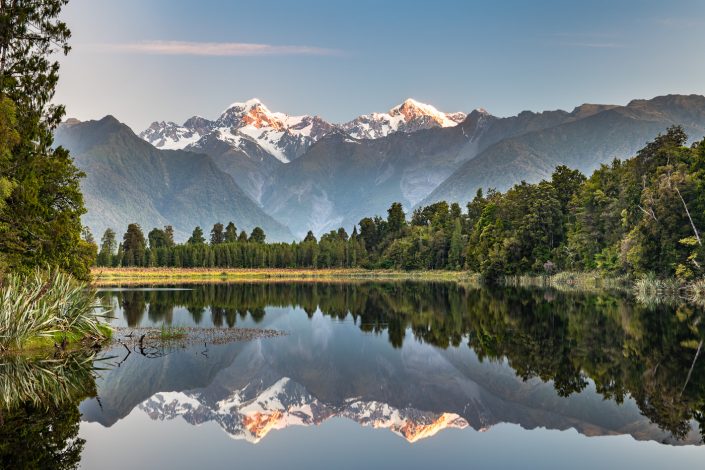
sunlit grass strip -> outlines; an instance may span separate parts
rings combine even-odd
[[[53,342],[64,343],[84,339],[100,340],[109,336],[110,330],[101,319],[106,313],[97,300],[94,289],[57,270],[42,271],[37,269],[33,274],[26,276],[11,274],[4,279],[0,288],[0,351],[37,346]]]
[[[246,269],[200,268],[95,268],[92,273],[97,285],[104,285],[120,281],[131,281],[135,280],[148,281],[166,279],[179,281],[196,279],[219,280],[234,280],[323,279],[425,279],[434,280],[465,280],[473,276],[466,272],[437,270],[429,271],[411,271],[373,270],[346,268],[336,269]]]

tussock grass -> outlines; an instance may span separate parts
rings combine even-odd
[[[186,329],[181,327],[178,327],[162,325],[160,331],[160,338],[162,341],[177,340],[185,338],[188,333]]]
[[[4,409],[8,410],[25,403],[31,403],[37,406],[55,406],[74,399],[95,394],[94,367],[93,362],[95,355],[89,351],[75,351],[60,357],[46,358],[12,354],[0,356],[0,411]]]
[[[697,304],[701,305],[705,305],[705,279],[700,279],[691,283],[688,287],[688,294],[691,301]]]
[[[98,303],[94,289],[57,270],[37,270],[29,276],[12,274],[4,278],[0,291],[0,352],[12,349],[24,349],[49,345],[55,343],[64,344],[85,339],[103,340],[110,335],[110,330],[101,319],[107,313]]]

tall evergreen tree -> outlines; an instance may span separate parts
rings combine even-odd
[[[393,233],[397,233],[401,231],[402,227],[406,226],[406,221],[404,212],[401,203],[395,202],[391,206],[388,210],[388,219],[387,217],[388,227],[389,231]]]
[[[123,241],[122,245],[123,251],[123,257],[122,266],[143,266],[147,263],[146,254],[146,244],[144,235],[141,228],[138,224],[133,223],[128,225],[127,230],[123,237]]]
[[[200,245],[205,244],[205,240],[203,232],[204,231],[198,226],[193,229],[192,236],[188,239],[188,244],[195,245]]]
[[[213,227],[210,234],[210,244],[215,245],[223,243],[225,240],[224,227],[222,223],[218,222]]]
[[[265,233],[262,228],[258,227],[255,227],[252,231],[252,232],[250,236],[250,241],[261,244],[265,242],[266,237]]]
[[[54,265],[81,278],[88,278],[93,251],[89,244],[81,239],[81,216],[85,211],[78,180],[84,175],[75,166],[67,151],[60,147],[54,149],[52,133],[64,115],[64,106],[50,105],[59,76],[58,55],[68,53],[69,28],[58,17],[68,0],[0,0],[0,99],[5,107],[10,100],[14,104],[19,139],[11,148],[10,157],[1,163],[0,178],[13,183],[12,190],[0,215],[0,252],[10,268],[25,271],[37,265]]]
[[[312,231],[309,230],[307,233],[306,237],[304,238],[304,242],[311,242],[316,243],[317,241],[316,237],[315,236]]]
[[[165,241],[167,247],[170,248],[174,246],[175,245],[174,236],[174,231],[172,225],[168,225],[164,227]]]
[[[238,234],[237,232],[237,228],[233,222],[231,222],[233,221],[229,222],[225,229],[225,242],[228,243],[232,243],[237,241]]]
[[[116,239],[116,234],[112,229],[108,228],[105,231],[101,239],[100,252],[99,250],[97,261],[98,266],[103,266],[107,267],[112,266],[113,258],[117,244]]]
[[[155,251],[160,248],[167,248],[169,245],[167,237],[165,231],[157,228],[154,228],[148,233],[149,247],[151,251]]]

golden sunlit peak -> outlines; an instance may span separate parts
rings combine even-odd
[[[267,435],[271,430],[276,428],[283,416],[283,412],[276,410],[274,412],[268,413],[257,412],[243,418],[243,425],[255,438],[255,442],[257,442]]]
[[[421,424],[409,419],[405,420],[401,425],[395,424],[390,427],[390,430],[404,437],[408,442],[413,443],[426,438],[433,436],[443,429],[452,428],[464,429],[469,425],[467,421],[458,415],[453,413],[443,413],[436,419],[430,423],[426,424]]]

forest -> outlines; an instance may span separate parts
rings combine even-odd
[[[648,143],[632,158],[603,165],[588,177],[565,166],[556,167],[550,179],[533,184],[522,182],[505,192],[480,190],[464,209],[457,203],[441,202],[415,209],[408,217],[400,203],[392,203],[385,218],[378,216],[364,218],[349,232],[343,227],[317,237],[311,232],[302,240],[289,243],[267,243],[264,231],[257,226],[249,234],[230,221],[227,225],[217,221],[207,235],[201,227],[196,227],[186,243],[175,243],[172,227],[154,228],[145,235],[140,225],[130,224],[120,241],[112,229],[106,230],[97,247],[97,266],[129,267],[317,268],[354,268],[413,270],[465,270],[480,273],[487,281],[520,274],[550,274],[561,271],[597,271],[606,275],[643,275],[649,273],[659,277],[676,277],[685,281],[701,276],[705,256],[699,231],[705,224],[705,140],[686,147],[687,137],[681,127],[674,126]],[[98,245],[88,230],[84,229],[84,241]]]

